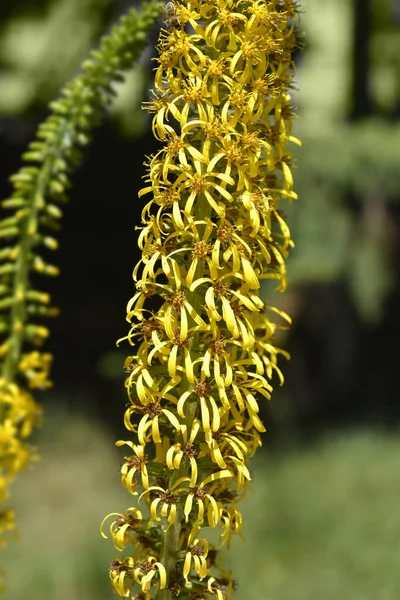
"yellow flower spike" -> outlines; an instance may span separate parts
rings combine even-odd
[[[132,542],[132,556],[142,555],[141,566],[136,562],[134,580],[144,594],[157,600],[172,600],[172,595],[195,588],[197,595],[226,600],[231,597],[233,586],[229,573],[209,578],[206,541],[200,538],[200,525],[221,529],[220,544],[229,546],[233,534],[240,533],[243,521],[236,503],[244,496],[251,479],[248,462],[261,444],[260,433],[265,431],[259,404],[270,400],[273,380],[283,383],[278,358],[289,356],[274,345],[275,331],[291,323],[289,318],[260,298],[262,279],[274,279],[281,292],[286,287],[286,259],[293,244],[281,204],[297,197],[293,189],[292,156],[286,145],[299,142],[292,132],[294,114],[288,93],[294,72],[292,56],[296,43],[296,6],[291,0],[176,0],[167,4],[166,29],[161,31],[154,88],[148,107],[153,114],[152,129],[162,146],[146,160],[145,184],[138,196],[147,195],[139,238],[142,258],[132,272],[136,288],[126,310],[130,331],[125,338],[135,349],[125,367],[128,372],[126,386],[131,403],[125,414],[125,425],[139,443],[140,456],[131,442],[135,456],[122,467],[124,485],[136,495],[141,480],[143,489],[138,501],[146,501],[151,519],[142,521],[144,531],[138,536],[131,535],[127,522],[112,529],[119,548]],[[165,569],[165,588],[160,586],[157,563]],[[123,579],[132,581],[132,571]]]

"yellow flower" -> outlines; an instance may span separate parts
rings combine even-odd
[[[141,587],[143,592],[147,593],[151,586],[153,578],[154,578],[158,572],[159,580],[159,589],[164,589],[166,586],[166,572],[164,566],[151,555],[146,561],[139,562],[134,569],[134,579]]]
[[[142,522],[142,513],[134,507],[127,508],[126,514],[115,513],[111,513],[106,516],[101,523],[100,530],[102,537],[107,538],[103,531],[103,527],[107,519],[111,516],[116,516],[117,518],[110,524],[110,533],[113,539],[116,549],[122,551],[130,539],[129,532],[134,530],[138,523]]]
[[[18,366],[19,370],[24,374],[28,381],[28,384],[30,388],[46,389],[53,384],[48,379],[53,358],[51,354],[47,353],[40,353],[37,351],[33,351],[22,358]]]
[[[155,443],[161,443],[159,420],[164,416],[178,432],[181,426],[177,418],[170,410],[161,407],[160,402],[152,401],[144,405],[134,405],[130,406],[125,413],[124,422],[126,428],[131,431],[137,431],[139,443],[144,447],[148,440],[147,435],[147,431],[151,429],[151,437]],[[131,424],[131,415],[136,413],[144,413],[144,415],[141,419],[138,426]]]
[[[127,558],[122,560],[118,559],[114,559],[111,564],[109,571],[110,578],[115,591],[120,597],[128,597],[133,584],[132,580],[133,574],[134,561],[133,558]]]
[[[224,419],[219,430],[213,434],[212,444],[210,448],[203,444],[199,453],[199,457],[205,456],[209,454],[213,461],[222,469],[226,469],[227,465],[225,459],[230,453],[234,453],[235,457],[240,460],[245,460],[254,454],[256,448],[262,445],[257,431],[252,430],[251,432],[241,431],[237,429],[238,424],[237,421]]]
[[[207,557],[209,545],[206,539],[197,536],[201,528],[198,526],[194,526],[188,538],[183,570],[183,575],[187,586],[190,587],[189,576],[192,569],[193,568],[201,580],[205,578],[208,571],[206,557]]]
[[[251,477],[250,472],[245,463],[244,458],[238,458],[235,456],[230,455],[225,457],[225,461],[231,472],[236,469],[236,473],[237,489],[240,490],[242,489],[244,485],[246,480],[251,482]]]
[[[9,491],[8,487],[10,483],[10,477],[4,475],[0,473],[0,502],[2,502],[9,497]]]
[[[12,403],[9,407],[8,415],[10,420],[19,426],[19,434],[22,439],[28,438],[31,434],[34,427],[40,425],[42,414],[42,409],[35,401],[31,394],[22,388],[18,388],[18,392],[13,397]]]
[[[215,400],[211,394],[212,388],[214,387],[203,379],[198,381],[197,381],[194,388],[186,391],[179,398],[177,406],[178,415],[184,418],[184,406],[192,394],[194,394],[198,397],[200,406],[202,424],[207,443],[211,443],[212,437],[212,432],[218,431],[220,424],[220,414],[219,409]]]
[[[36,453],[25,441],[40,418],[40,411],[29,392],[12,383],[0,378],[0,406],[6,409],[5,416],[0,426],[0,502],[9,496],[9,487],[18,473],[26,468],[29,463],[36,458]],[[11,515],[11,512],[6,512],[5,515]]]
[[[183,512],[187,523],[193,507],[193,501],[197,501],[198,509],[197,519],[199,522],[203,522],[205,507],[205,503],[207,503],[208,510],[207,511],[208,522],[211,527],[215,527],[219,521],[220,515],[220,510],[213,496],[205,490],[205,486],[211,483],[224,479],[234,477],[230,470],[225,469],[216,473],[211,474],[202,482],[197,486],[191,490],[186,499]]]
[[[231,0],[224,1],[224,0],[217,3],[215,7],[212,7],[211,3],[208,3],[204,10],[210,13],[215,11],[217,13],[215,18],[207,25],[204,34],[205,41],[211,46],[216,48],[219,43],[223,42],[223,47],[226,47],[228,51],[232,51],[236,46],[236,38],[234,28],[241,21],[246,21],[245,16],[240,12],[232,11],[236,3]],[[229,32],[229,39],[227,45],[225,39],[227,35],[226,30]]]
[[[215,596],[216,596],[217,600],[229,600],[232,596],[234,589],[234,583],[231,578],[229,573],[222,573],[220,578],[210,577],[207,582],[207,588],[208,592]]]
[[[220,518],[223,522],[223,531],[220,538],[221,542],[219,548],[226,544],[229,550],[232,534],[240,532],[243,523],[242,516],[236,505],[236,502],[229,498],[231,505],[222,509],[220,514]]]
[[[0,425],[0,447],[2,447],[1,454],[2,455],[15,452],[16,448],[19,443],[16,437],[17,429],[13,422],[9,419],[7,419],[2,423]]]
[[[165,489],[159,486],[151,486],[142,493],[139,498],[139,503],[143,496],[149,493],[156,492],[154,499],[150,501],[150,511],[152,518],[156,521],[161,521],[161,517],[166,518],[169,526],[173,524],[175,520],[177,511],[177,504],[179,501],[179,494],[186,489],[178,487],[188,478],[182,477],[175,482],[169,489]],[[158,514],[158,509],[161,505],[160,516]]]
[[[206,264],[210,272],[215,279],[217,276],[217,270],[220,266],[215,264],[212,255],[211,257],[212,245],[208,243],[208,242],[214,226],[210,219],[206,219],[203,223],[196,222],[192,222],[187,225],[188,234],[192,240],[192,260],[189,268],[187,272],[186,281],[185,281],[187,288],[191,288],[199,264]],[[203,235],[200,235],[199,226],[205,224],[206,226]]]
[[[234,185],[234,180],[228,173],[228,167],[224,173],[213,169],[222,156],[217,155],[211,159],[206,168],[200,161],[195,160],[193,167],[183,170],[174,183],[173,186],[181,196],[185,195],[187,189],[189,193],[184,206],[183,212],[185,216],[190,218],[193,206],[197,196],[201,194],[205,197],[211,207],[219,217],[225,216],[225,205],[221,202],[215,200],[216,196],[215,192],[227,201],[232,201],[233,199],[230,193],[226,189],[226,185]],[[220,180],[220,182],[214,180],[216,179]]]
[[[185,424],[180,425],[180,430],[183,440],[183,444],[177,443],[169,448],[166,455],[166,463],[169,469],[179,469],[181,465],[182,459],[188,459],[191,467],[190,487],[194,487],[196,485],[198,474],[198,469],[196,461],[196,453],[194,442],[201,425],[199,420],[195,419],[192,425],[190,435],[188,435],[188,430]]]
[[[129,441],[116,441],[116,446],[128,445],[133,451],[134,455],[125,458],[126,462],[121,466],[122,482],[131,494],[137,495],[135,489],[140,484],[136,481],[132,481],[137,473],[140,473],[142,485],[145,489],[149,487],[149,478],[146,464],[148,461],[147,457],[144,452],[146,446],[135,445]]]

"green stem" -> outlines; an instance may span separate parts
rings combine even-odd
[[[44,163],[37,177],[37,183],[32,195],[29,214],[25,218],[21,228],[18,256],[15,269],[13,289],[13,303],[10,318],[10,324],[11,336],[8,341],[9,348],[2,367],[1,375],[8,383],[14,380],[20,358],[24,334],[24,327],[26,319],[26,309],[25,296],[28,285],[31,255],[34,244],[38,218],[39,209],[52,173],[56,156],[51,156]]]
[[[41,169],[37,176],[36,186],[32,194],[29,212],[22,223],[13,283],[13,302],[10,317],[10,337],[8,341],[8,350],[3,363],[0,376],[6,383],[14,382],[17,371],[24,339],[25,326],[27,313],[25,296],[28,288],[31,257],[35,239],[35,234],[37,230],[38,214],[48,184],[50,180],[56,155],[49,157],[43,164]],[[7,411],[7,405],[1,402],[0,409],[0,421],[4,418]]]

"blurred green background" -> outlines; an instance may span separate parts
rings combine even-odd
[[[397,600],[400,596],[400,449],[397,363],[400,328],[399,164],[400,154],[400,0],[303,0],[302,28],[306,31],[305,49],[297,58],[298,67],[293,100],[300,116],[295,132],[303,141],[295,174],[300,199],[287,209],[296,246],[289,262],[289,290],[282,296],[264,290],[295,319],[292,329],[281,342],[292,353],[292,360],[282,367],[286,375],[285,388],[276,390],[273,402],[262,410],[267,427],[264,446],[253,466],[254,490],[243,502],[245,542],[235,539],[226,562],[239,582],[236,599],[279,600]],[[117,552],[99,534],[99,525],[105,513],[124,510],[133,500],[120,484],[119,467],[122,454],[114,448],[114,441],[123,435],[122,419],[125,403],[122,366],[126,350],[115,351],[115,340],[126,333],[124,307],[133,290],[131,271],[138,258],[136,243],[141,204],[136,195],[141,183],[143,155],[156,151],[147,116],[140,108],[151,82],[156,31],[148,50],[122,87],[112,112],[95,135],[94,141],[74,179],[71,206],[67,209],[58,257],[63,277],[49,284],[63,315],[53,323],[50,348],[55,354],[54,389],[42,395],[46,420],[36,439],[42,459],[14,485],[13,496],[20,525],[19,540],[0,554],[0,566],[6,573],[9,600],[106,600],[114,597],[108,582],[107,567]],[[0,193],[5,197],[10,192],[6,177],[18,167],[19,157],[60,86],[74,74],[96,40],[133,2],[125,0],[0,0]]]

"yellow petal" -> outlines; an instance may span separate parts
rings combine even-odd
[[[190,351],[187,349],[185,349],[185,369],[186,377],[189,383],[194,383],[195,379],[193,369],[193,364],[191,358]]]
[[[142,465],[141,471],[142,481],[143,486],[146,490],[149,486],[149,484],[148,473],[146,465]]]
[[[157,507],[160,502],[161,502],[161,498],[155,498],[152,502],[150,508],[151,515],[154,520],[159,521],[161,520],[159,516],[157,514]]]
[[[203,522],[204,518],[204,503],[202,499],[200,497],[198,500],[198,514],[197,519],[199,522]]]
[[[174,523],[177,511],[177,509],[176,504],[172,504],[170,508],[170,512],[168,518],[168,523],[172,524]]]
[[[161,438],[158,423],[158,416],[155,416],[152,421],[152,436],[154,443],[161,443]]]
[[[175,377],[176,373],[176,362],[177,358],[178,346],[177,345],[173,345],[168,359],[168,373],[170,377]]]
[[[185,521],[187,522],[192,509],[193,501],[194,496],[192,492],[188,494],[188,495],[185,502],[184,509]]]
[[[177,432],[179,432],[181,428],[181,426],[178,420],[174,414],[170,411],[166,409],[162,409],[162,412],[168,419]]]
[[[211,444],[212,438],[209,411],[205,400],[204,397],[200,397],[200,401],[201,413],[203,428],[205,434],[205,438],[208,444]]]
[[[181,341],[185,341],[187,337],[188,331],[188,324],[187,313],[185,309],[186,308],[181,308],[181,315],[180,330],[179,332]]]
[[[191,443],[193,443],[196,437],[201,425],[199,420],[197,419],[196,418],[193,422],[190,437],[188,441]]]
[[[187,552],[185,556],[185,558],[183,570],[183,575],[185,579],[186,583],[189,583],[188,576],[190,572],[191,568],[191,562],[192,556],[190,552]]]
[[[195,487],[197,480],[198,472],[197,465],[196,461],[194,457],[190,457],[191,469],[190,487]]]
[[[203,486],[214,481],[225,478],[229,478],[233,477],[233,473],[229,470],[227,469],[212,474],[207,477],[201,484]]]
[[[146,443],[144,436],[146,429],[146,424],[149,418],[149,414],[145,414],[140,420],[138,427],[138,438],[141,445],[145,445]]]
[[[185,418],[185,413],[184,415],[183,408],[185,403],[188,397],[192,394],[192,389],[188,391],[184,392],[179,399],[177,406],[177,411],[179,415],[183,418]]]
[[[220,517],[219,516],[220,512],[216,501],[211,494],[207,494],[207,497],[209,501],[209,504],[207,512],[208,524],[209,522],[210,527],[215,528],[217,525]]]
[[[156,561],[155,565],[158,568],[160,580],[160,584],[159,582],[160,589],[164,589],[166,586],[167,580],[167,576],[165,568],[162,563]]]

